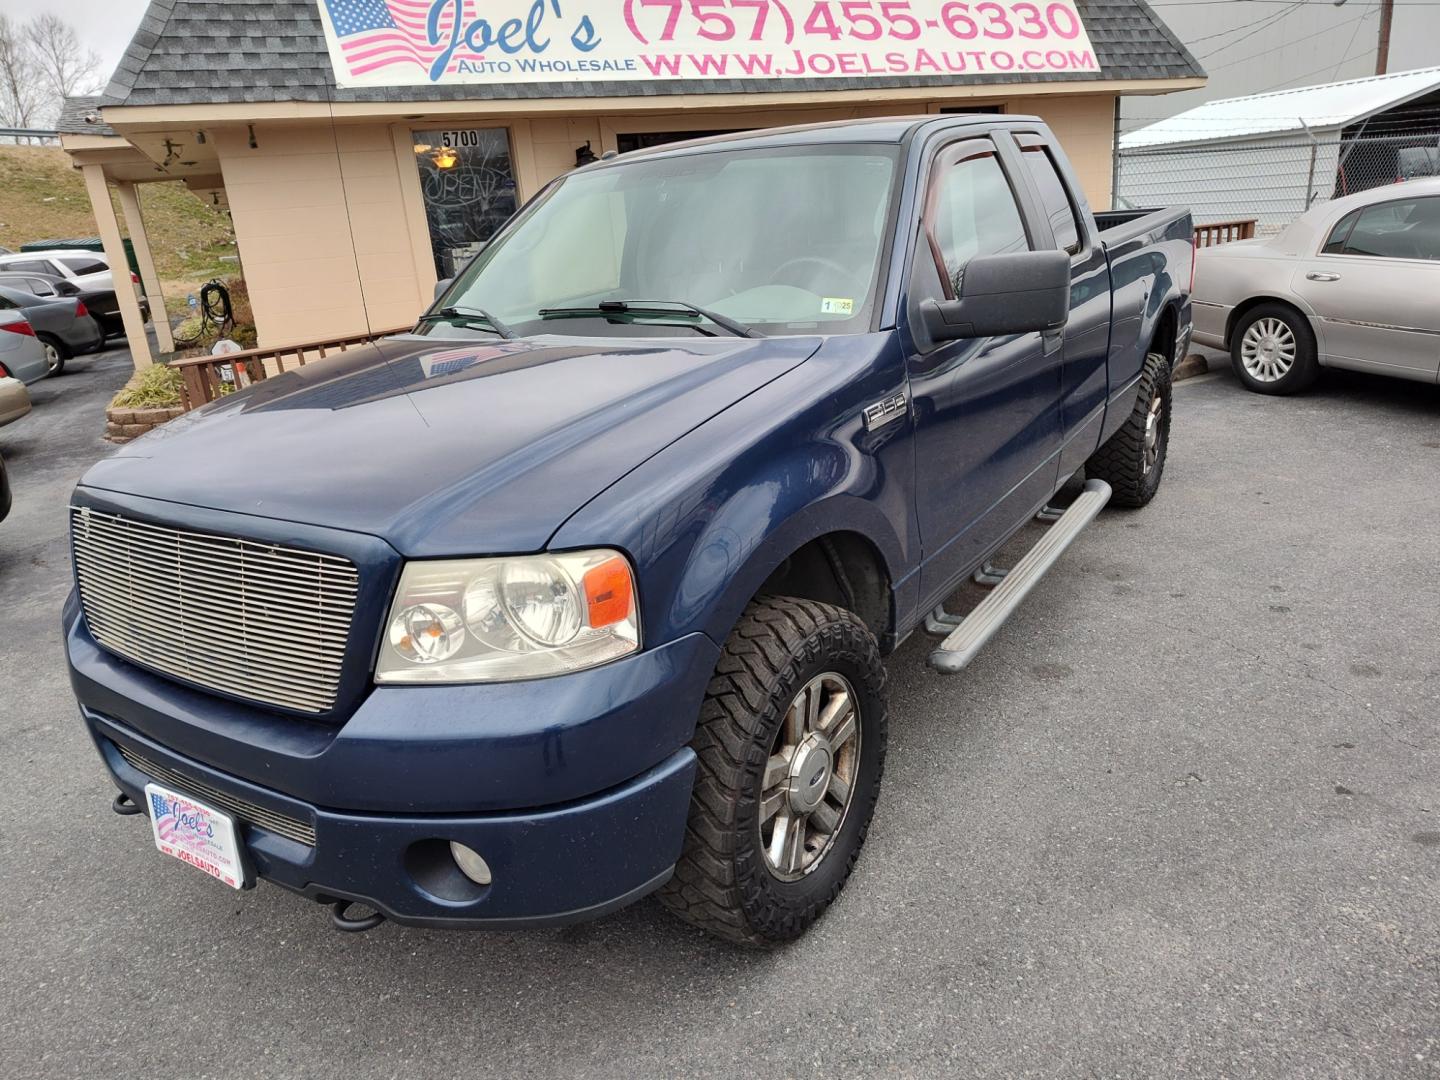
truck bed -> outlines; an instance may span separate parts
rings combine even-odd
[[[1100,231],[1099,239],[1108,247],[1116,247],[1132,239],[1149,234],[1158,238],[1171,232],[1170,227],[1180,219],[1190,222],[1190,210],[1180,207],[1101,211],[1094,215]]]

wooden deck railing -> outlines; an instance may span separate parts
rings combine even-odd
[[[405,326],[313,342],[247,350],[226,355],[194,357],[171,361],[169,366],[180,371],[183,379],[182,402],[187,411],[214,400],[222,394],[222,387],[228,383],[240,388],[338,352],[369,343],[379,338],[405,332],[412,328]],[[223,377],[228,370],[230,379]]]
[[[1254,239],[1257,221],[1254,219],[1245,219],[1194,225],[1194,242],[1196,247],[1209,247],[1234,241]]]

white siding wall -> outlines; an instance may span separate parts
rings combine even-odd
[[[1323,133],[1315,150],[1314,180],[1307,190],[1313,144],[1305,135],[1254,142],[1241,142],[1196,149],[1123,153],[1120,159],[1117,205],[1140,207],[1189,205],[1197,223],[1255,218],[1259,234],[1268,235],[1279,231],[1314,201],[1329,199],[1334,188],[1339,149],[1333,133]]]

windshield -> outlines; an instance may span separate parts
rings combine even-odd
[[[426,325],[426,333],[495,333],[493,322],[459,317],[459,312],[478,312],[521,334],[621,335],[725,332],[724,322],[765,334],[854,333],[869,331],[896,171],[898,148],[863,145],[720,151],[631,161],[576,172],[541,196],[466,269],[432,311],[453,314]]]

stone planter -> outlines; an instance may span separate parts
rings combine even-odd
[[[107,407],[104,440],[117,444],[124,444],[182,415],[186,411],[179,405],[171,407],[136,408]]]

